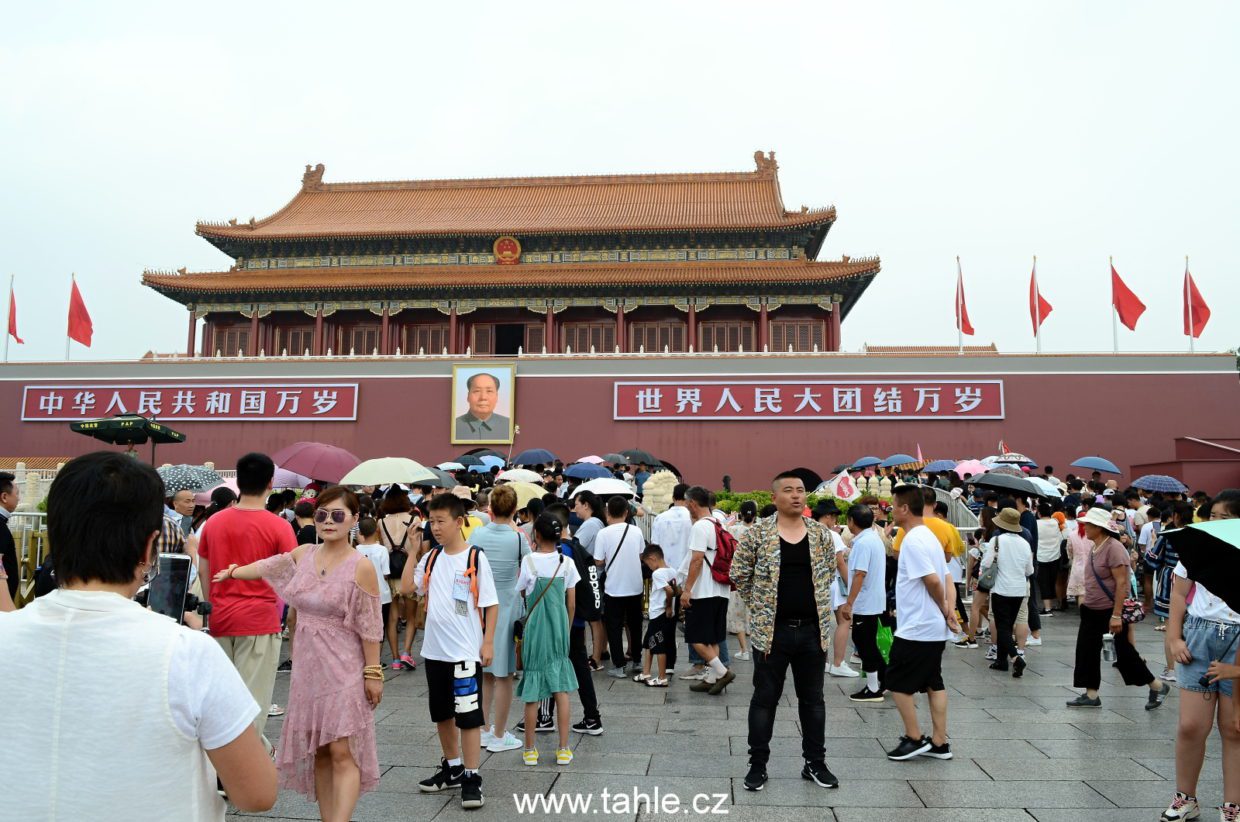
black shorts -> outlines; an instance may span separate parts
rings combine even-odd
[[[685,638],[687,643],[710,645],[726,641],[726,628],[728,597],[711,597],[692,600],[686,614]]]
[[[661,614],[649,620],[643,647],[654,654],[666,654],[674,652],[676,640],[676,632],[677,620],[673,617],[669,617]]]
[[[461,729],[479,728],[483,723],[483,714],[481,706],[481,680],[479,663],[474,661],[456,663],[430,659],[424,659],[423,665],[426,673],[429,688],[428,699],[432,722],[438,723],[455,718],[455,725]]]
[[[895,693],[910,694],[945,690],[941,666],[946,641],[933,642],[908,640],[897,636],[893,642],[885,678],[884,686]]]

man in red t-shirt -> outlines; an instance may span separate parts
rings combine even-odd
[[[287,520],[264,509],[276,467],[269,456],[251,452],[238,460],[236,478],[241,500],[237,506],[221,511],[210,518],[202,530],[198,549],[203,596],[213,604],[209,624],[210,632],[231,660],[262,710],[254,724],[263,733],[272,696],[281,646],[281,617],[275,592],[266,581],[230,579],[212,585],[212,569],[224,569],[233,564],[244,565],[295,549],[298,542]],[[263,736],[269,750],[272,746]]]

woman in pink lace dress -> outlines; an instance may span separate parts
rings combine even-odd
[[[298,613],[295,638],[299,663],[293,668],[287,710],[276,758],[280,784],[318,801],[323,822],[349,821],[360,794],[378,787],[379,779],[373,711],[381,700],[383,683],[378,655],[382,629],[378,579],[373,564],[351,546],[347,535],[358,519],[359,505],[356,495],[338,486],[327,489],[319,496],[315,522],[321,545],[302,545],[292,552],[240,567],[233,565],[217,574],[215,579],[265,579]]]

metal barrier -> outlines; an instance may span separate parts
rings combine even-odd
[[[36,570],[50,554],[46,526],[46,514],[42,512],[18,512],[10,515],[8,525],[13,535],[18,559],[18,584],[15,604],[20,608],[34,599]]]

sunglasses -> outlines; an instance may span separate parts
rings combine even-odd
[[[340,509],[327,510],[325,509],[319,509],[316,513],[314,519],[316,523],[326,523],[330,517],[333,522],[339,524],[343,523],[351,515],[347,511]]]

